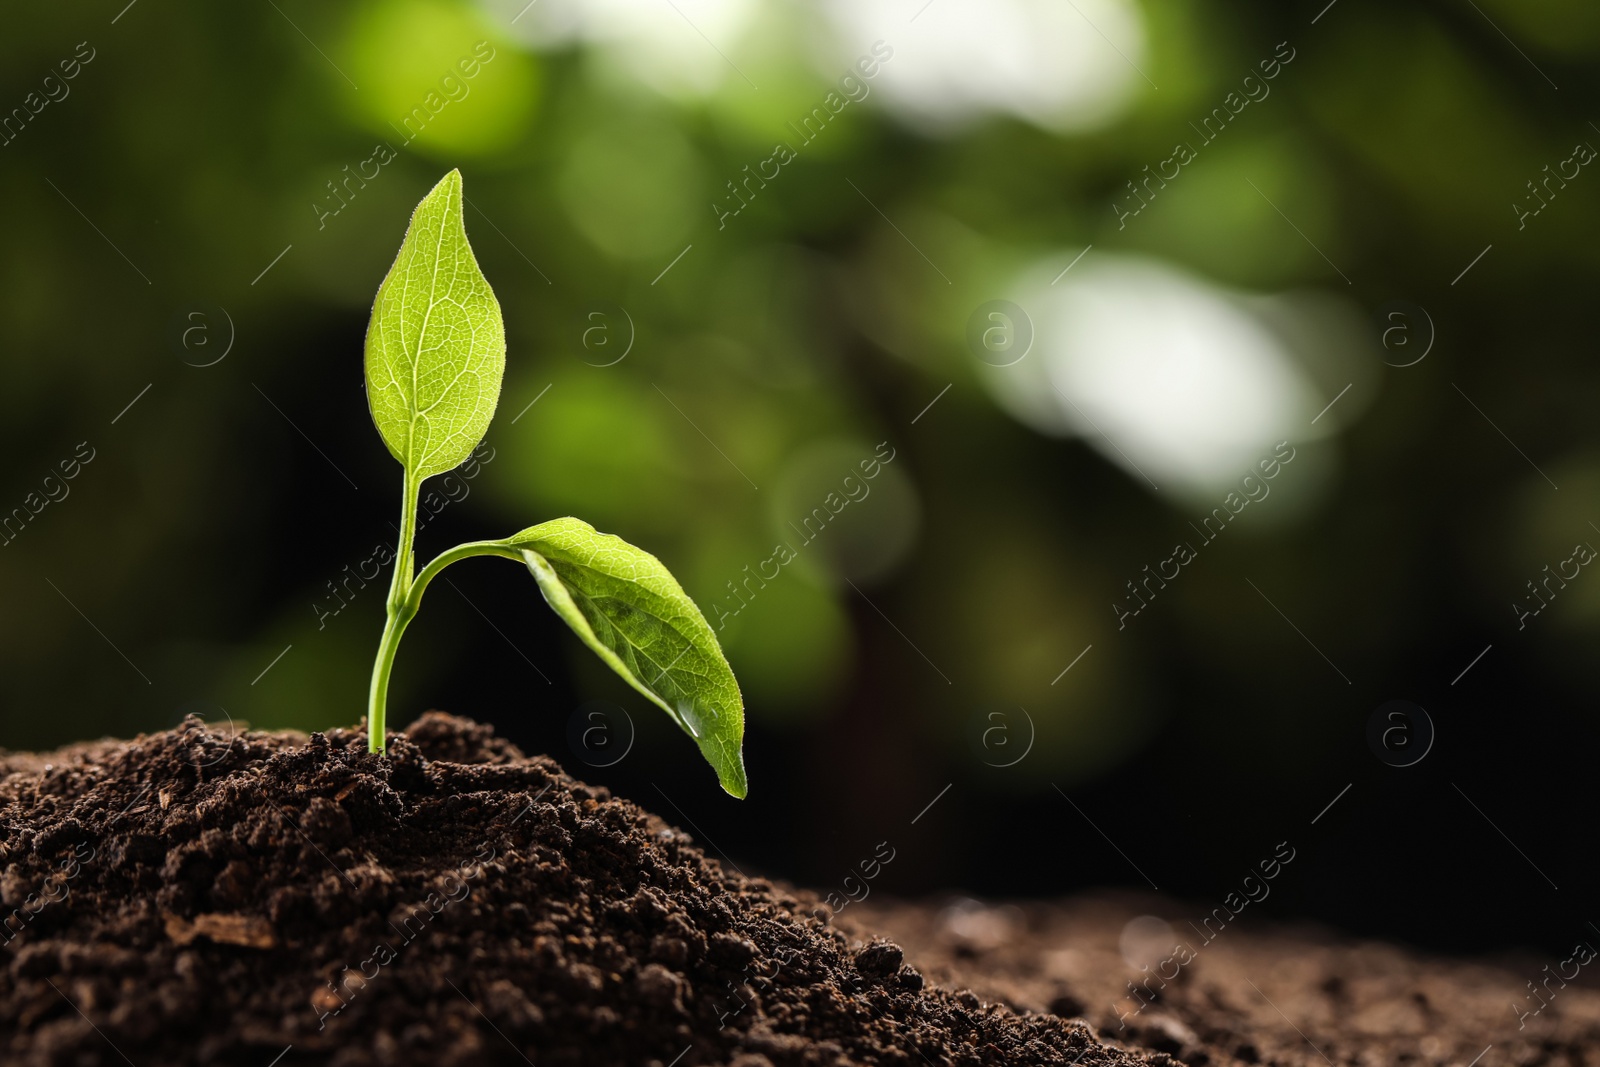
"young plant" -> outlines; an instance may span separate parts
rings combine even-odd
[[[452,169],[416,208],[397,258],[378,291],[365,342],[365,372],[369,405],[377,429],[404,471],[400,532],[384,627],[372,676],[368,717],[370,751],[384,750],[387,689],[398,644],[430,582],[448,565],[472,556],[499,556],[527,566],[548,604],[601,659],[691,736],[729,794],[742,798],[748,790],[742,759],[743,705],[738,685],[708,622],[679,584],[655,557],[576,518],[553,519],[502,539],[456,545],[415,572],[413,545],[421,483],[464,462],[481,442],[497,405],[504,368],[505,340],[500,307],[473,254],[464,230],[462,176]]]

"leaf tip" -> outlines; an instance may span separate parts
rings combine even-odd
[[[726,765],[718,768],[718,779],[725,792],[737,799],[745,799],[749,790],[742,755],[742,749],[735,748],[731,759],[727,761]]]
[[[422,210],[423,205],[442,197],[447,204],[453,201],[459,204],[463,196],[463,180],[459,168],[451,168],[435,185],[418,205],[418,211]]]

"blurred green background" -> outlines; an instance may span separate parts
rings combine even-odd
[[[640,0],[191,4],[115,1],[16,12],[0,47],[0,335],[4,379],[0,646],[5,746],[21,749],[168,727],[189,711],[264,727],[329,728],[361,717],[387,578],[361,568],[393,533],[400,477],[365,411],[360,356],[368,308],[416,202],[450,166],[464,171],[469,235],[507,318],[508,378],[481,462],[456,476],[420,552],[571,513],[656,552],[717,624],[748,701],[751,801],[726,802],[684,739],[559,628],[527,576],[493,560],[470,563],[434,592],[402,649],[390,704],[398,725],[431,706],[481,718],[780,876],[832,884],[884,837],[905,844],[883,886],[1039,894],[1109,881],[1210,896],[1283,836],[1324,835],[1281,907],[1423,941],[1464,945],[1463,918],[1493,900],[1515,902],[1485,941],[1528,941],[1567,918],[1450,784],[1576,885],[1598,873],[1570,833],[1585,817],[1600,579],[1580,574],[1534,619],[1528,584],[1600,532],[1592,318],[1600,180],[1574,155],[1592,143],[1600,12],[1574,0],[1376,3]],[[1368,714],[1393,697],[1427,706],[1440,735],[1429,760],[1398,772],[1367,751]],[[570,740],[596,706],[639,744],[618,762]],[[1186,541],[1197,554],[1169,584],[1130,589]],[[1294,454],[1269,483],[1243,481],[1282,441]],[[782,542],[797,553],[776,579],[744,584]],[[1348,781],[1343,824],[1305,822]],[[1197,529],[1215,507],[1239,512],[1213,544]],[[866,482],[859,463],[893,456]]]

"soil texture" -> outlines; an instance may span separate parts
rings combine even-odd
[[[1087,1023],[984,1003],[970,992],[929,985],[892,941],[844,933],[813,916],[814,895],[727,869],[654,814],[566,776],[550,758],[525,756],[482,725],[431,712],[374,757],[357,730],[307,735],[219,731],[191,719],[173,731],[34,754],[0,753],[0,897],[4,902],[0,980],[0,1060],[7,1065],[408,1065],[635,1064],[641,1067],[1068,1064],[1114,1067],[1171,1062],[1165,1051],[1125,1051],[1098,1043]]]
[[[1022,1013],[1045,1012],[1087,1019],[1106,1040],[1171,1055],[1194,1067],[1270,1064],[1276,1067],[1375,1067],[1397,1065],[1452,1067],[1600,1067],[1600,992],[1581,951],[1483,961],[1441,959],[1386,943],[1350,940],[1308,926],[1279,927],[1251,918],[1242,926],[1191,925],[1207,914],[1203,907],[1154,895],[1087,896],[1062,902],[996,906],[965,898],[938,904],[857,904],[837,920],[840,926],[894,937],[930,982],[959,982],[982,998]],[[1574,937],[1587,947],[1600,944],[1593,931],[1577,930]]]

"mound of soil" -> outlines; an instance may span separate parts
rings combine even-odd
[[[1164,1053],[1125,1052],[1099,1043],[1086,1023],[983,1004],[974,994],[933,988],[883,939],[853,939],[813,917],[813,895],[727,870],[693,846],[688,836],[635,805],[568,777],[547,757],[526,757],[482,726],[433,712],[394,740],[386,757],[367,754],[361,733],[228,735],[191,720],[169,732],[36,754],[0,754],[0,939],[0,1058],[6,1065],[131,1064],[367,1065],[634,1064],[659,1067],[880,1064],[1074,1064],[1097,1067],[1169,1063]]]
[[[1228,926],[1208,942],[1188,924],[1206,913],[1203,907],[1143,893],[996,906],[965,898],[940,905],[862,903],[839,918],[895,937],[931,981],[957,980],[984,998],[1023,1012],[1044,1011],[1087,1018],[1105,1039],[1167,1052],[1194,1067],[1270,1064],[1280,1067],[1374,1067],[1391,1064],[1446,1067],[1600,1066],[1600,990],[1590,974],[1564,984],[1555,974],[1559,960],[1532,957],[1492,961],[1449,961],[1382,943],[1352,940],[1310,927]],[[1190,947],[1194,958],[1181,968],[1172,965],[1174,944]]]

